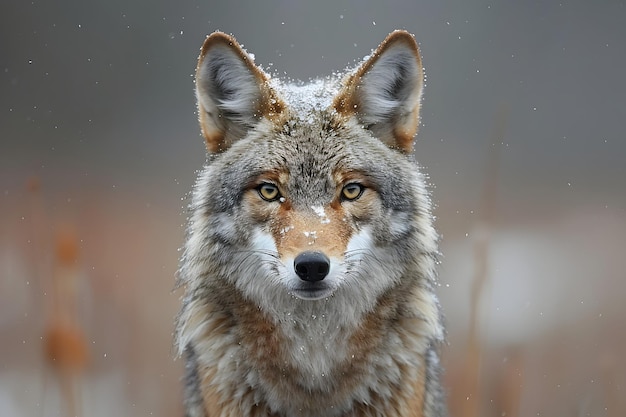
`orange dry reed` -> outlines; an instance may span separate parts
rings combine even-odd
[[[78,247],[77,238],[73,232],[69,230],[63,230],[58,237],[56,247],[56,254],[58,262],[61,267],[70,267],[74,266],[78,258]]]
[[[81,399],[79,378],[88,365],[89,353],[86,338],[78,322],[77,300],[79,279],[78,269],[79,249],[78,240],[75,233],[68,229],[64,229],[58,235],[55,247],[56,263],[55,272],[52,277],[52,305],[48,312],[48,321],[44,334],[44,351],[45,359],[55,376],[60,388],[64,404],[68,414],[72,416],[81,414]]]
[[[48,363],[54,367],[72,373],[80,373],[87,366],[88,352],[84,335],[78,327],[66,323],[58,322],[49,324],[45,336],[45,353]]]

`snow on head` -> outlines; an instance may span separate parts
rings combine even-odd
[[[312,123],[315,119],[314,115],[331,108],[334,96],[339,92],[340,83],[337,78],[327,77],[326,78],[314,79],[307,83],[297,82],[285,82],[282,80],[273,79],[273,86],[292,110],[292,116],[305,122]]]
[[[320,217],[322,225],[323,224],[325,224],[330,223],[330,219],[327,216],[323,207],[321,206],[311,206],[311,208],[314,212],[314,213]]]

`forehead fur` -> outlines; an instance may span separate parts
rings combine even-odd
[[[219,183],[221,190],[216,195],[231,195],[230,199],[220,199],[219,204],[238,201],[242,188],[254,186],[251,182],[257,180],[265,174],[279,171],[287,174],[288,182],[283,184],[294,204],[307,206],[325,204],[331,201],[338,185],[336,177],[348,177],[352,174],[367,176],[368,183],[378,191],[385,206],[405,209],[415,206],[416,200],[424,192],[420,175],[411,157],[389,148],[358,124],[340,117],[334,111],[312,108],[306,119],[295,117],[286,119],[283,124],[261,123],[227,151],[214,157],[210,167],[220,174],[212,175],[214,183]],[[419,183],[420,189],[412,189]],[[405,181],[411,178],[415,181]]]
[[[226,211],[228,202],[234,203],[239,200],[244,187],[255,186],[251,183],[267,173],[280,171],[287,174],[288,182],[282,185],[288,188],[289,196],[295,205],[312,206],[330,202],[337,186],[336,178],[352,173],[367,173],[368,181],[381,195],[384,206],[404,209],[415,206],[416,201],[424,191],[420,175],[411,156],[389,147],[373,135],[372,131],[361,125],[357,120],[338,113],[332,104],[333,98],[341,87],[341,80],[330,77],[305,84],[286,84],[277,79],[270,79],[271,86],[280,96],[285,108],[284,117],[274,120],[262,120],[229,149],[220,154],[213,155],[209,165],[220,175],[212,175],[214,184],[220,184],[220,195],[229,197],[213,202],[221,207],[218,211]],[[412,189],[410,184],[419,184],[419,190]],[[414,182],[402,181],[402,179],[415,178]]]

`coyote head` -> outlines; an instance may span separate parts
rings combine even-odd
[[[341,78],[320,79],[307,84],[289,84],[272,78],[253,63],[253,58],[230,36],[219,32],[208,36],[201,50],[196,73],[196,86],[199,120],[209,154],[208,164],[200,175],[193,197],[189,237],[183,261],[182,281],[200,280],[199,286],[215,280],[228,283],[246,299],[252,300],[267,311],[279,310],[295,300],[312,302],[337,297],[351,303],[351,311],[362,313],[371,308],[381,295],[393,287],[411,286],[414,281],[430,276],[437,238],[431,224],[428,198],[422,177],[412,159],[413,138],[417,131],[423,82],[423,71],[416,41],[406,32],[396,30],[361,65]]]

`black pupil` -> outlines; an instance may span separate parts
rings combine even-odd
[[[273,186],[268,184],[266,184],[261,187],[262,194],[265,198],[272,199],[276,197],[277,195],[277,191],[276,187]]]
[[[360,186],[356,185],[357,184],[351,184],[353,185],[348,185],[346,188],[346,192],[348,195],[348,197],[356,197],[356,195],[360,190]]]

